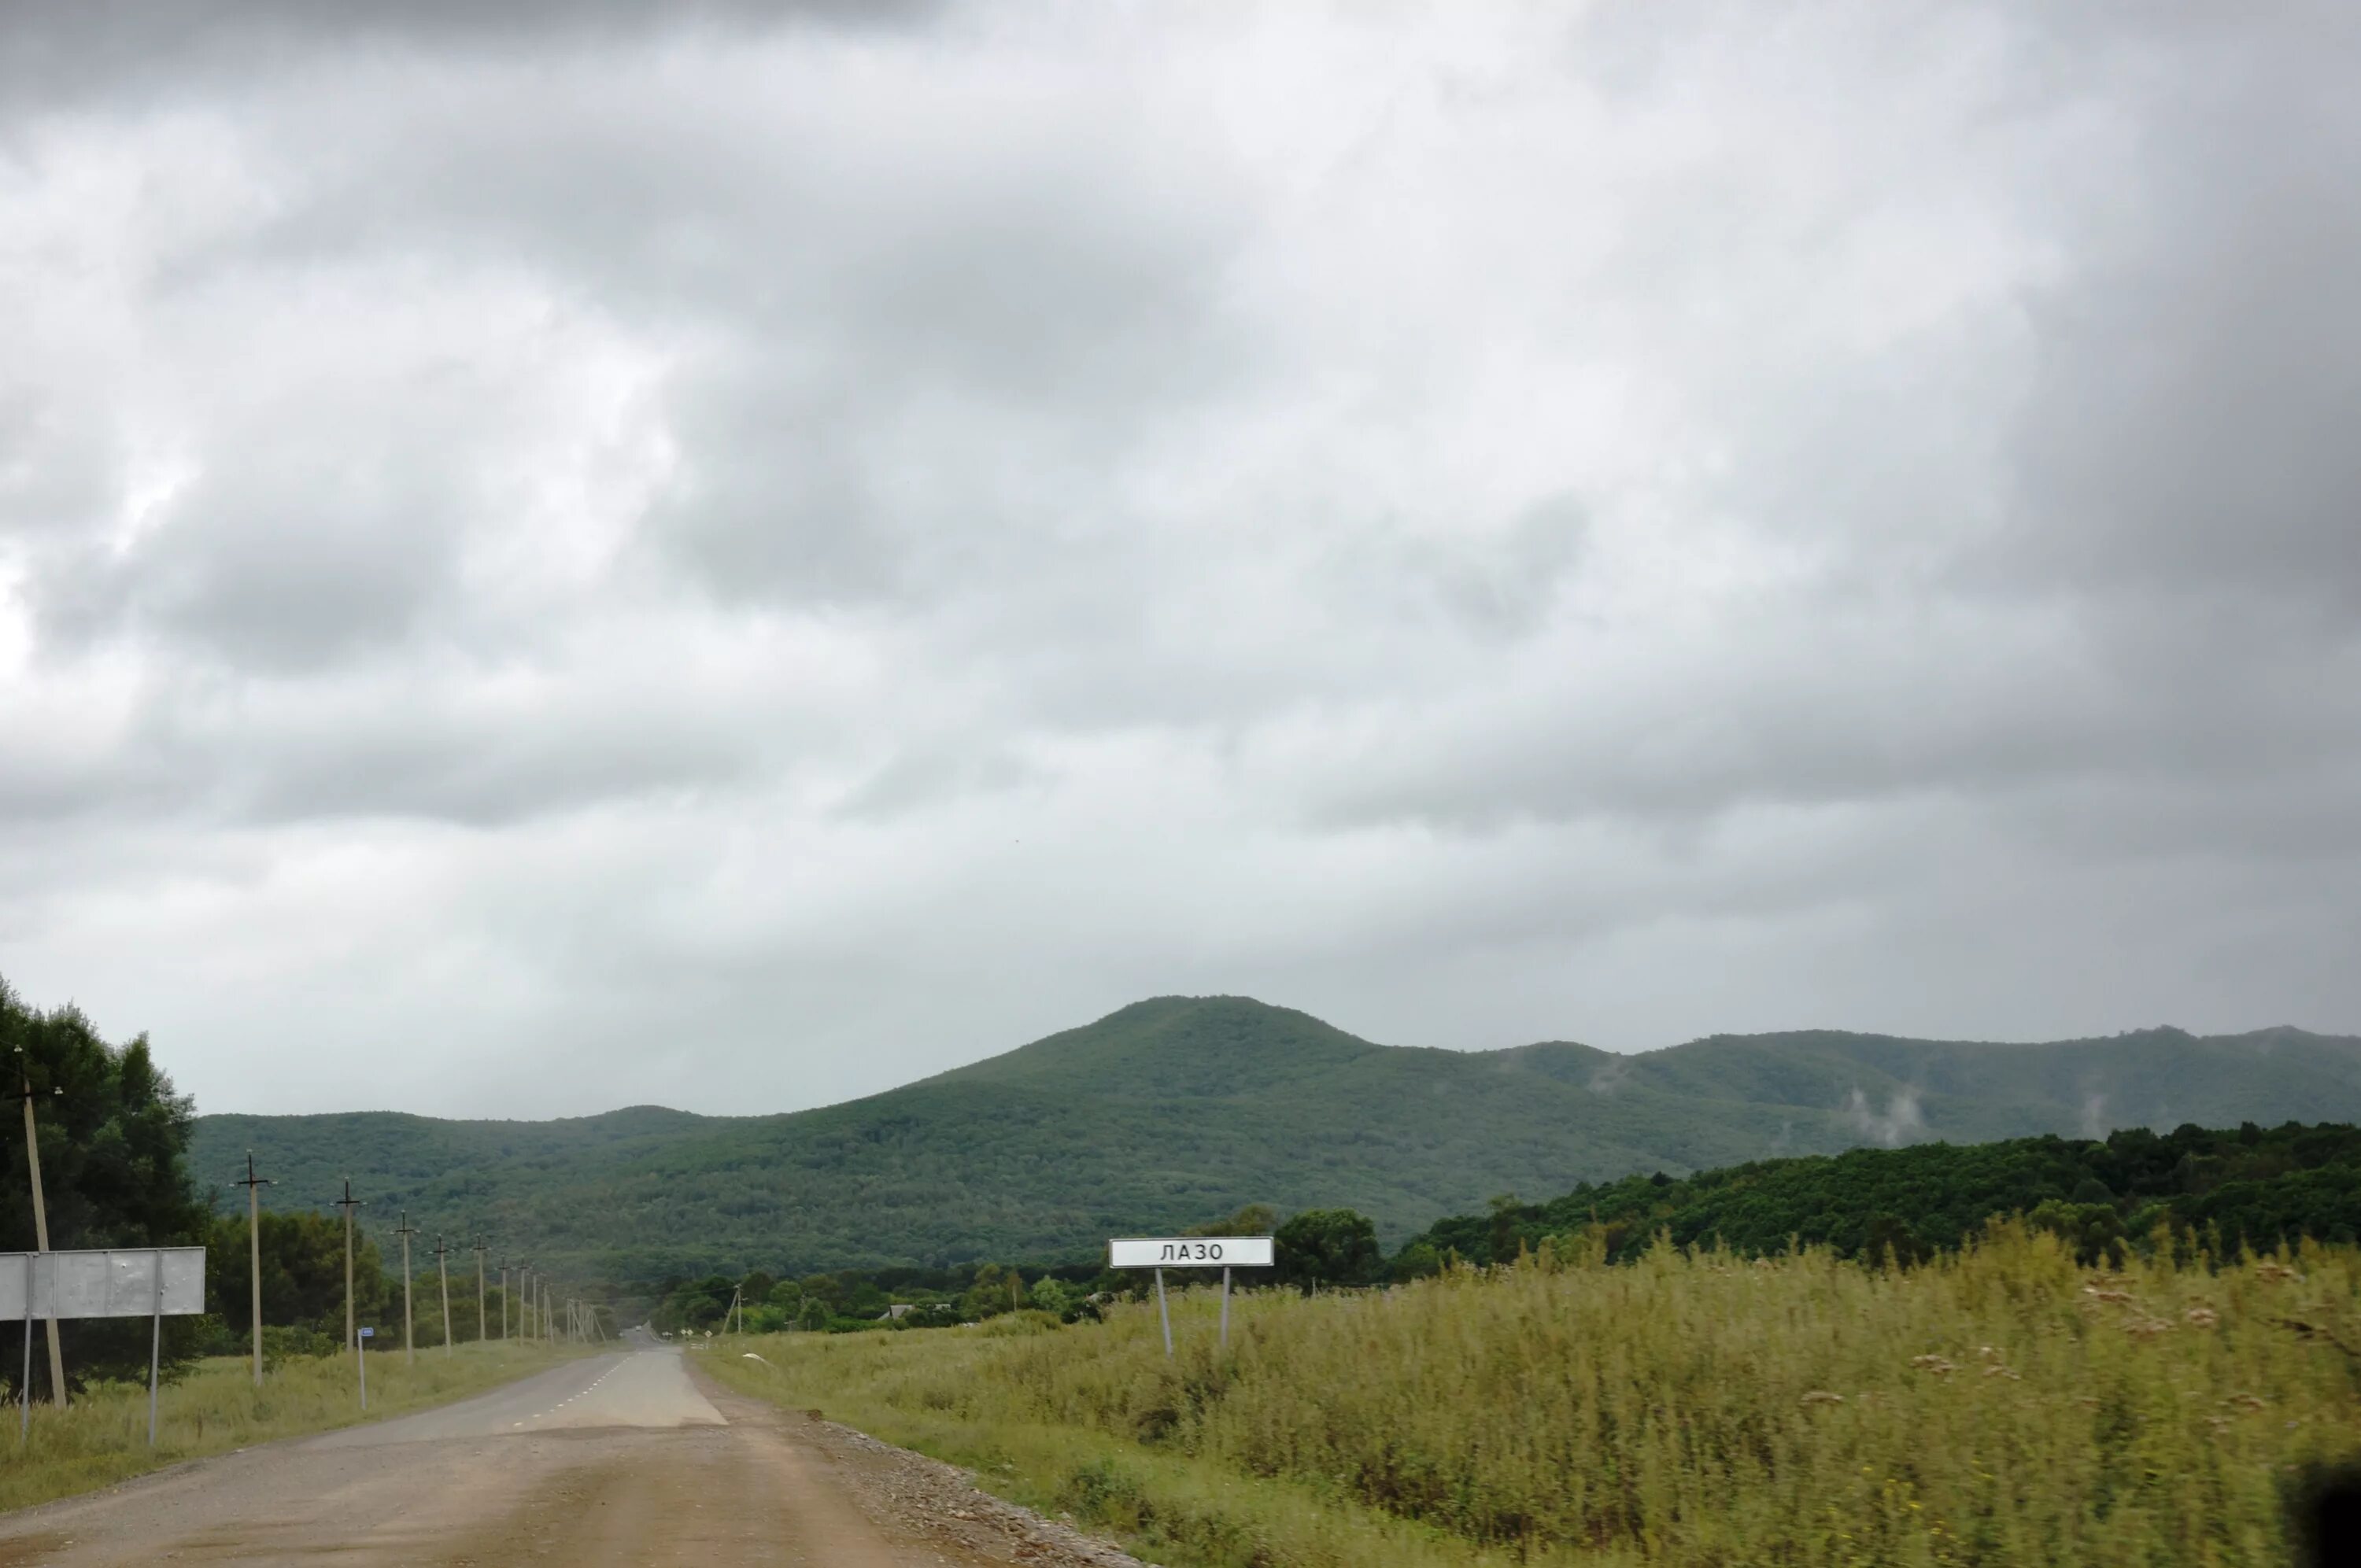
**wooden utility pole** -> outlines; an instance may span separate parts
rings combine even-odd
[[[360,1342],[357,1336],[357,1310],[354,1293],[354,1230],[355,1210],[366,1203],[352,1197],[348,1175],[344,1179],[344,1196],[334,1205],[345,1211],[346,1247],[345,1266],[346,1278],[345,1299],[346,1321],[346,1343],[358,1357],[361,1353]]]
[[[29,1058],[19,1046],[21,1096],[38,1252],[45,1254],[50,1251],[43,1184],[38,1156],[37,1122],[34,1108],[35,1094],[29,1080]],[[52,1387],[52,1403],[60,1409],[67,1406],[67,1394],[62,1367],[61,1345],[56,1316],[45,1320],[47,1346]],[[29,1293],[26,1310],[29,1318],[31,1308]],[[62,1094],[62,1090],[52,1090],[52,1095]]]
[[[488,1336],[486,1331],[486,1288],[485,1257],[487,1247],[486,1240],[479,1234],[472,1249],[477,1255],[478,1277],[478,1343],[484,1343]]]
[[[258,1190],[260,1186],[273,1183],[256,1175],[252,1150],[247,1152],[247,1173],[244,1179],[235,1184],[246,1187],[249,1193],[249,1228],[250,1279],[254,1382],[258,1389],[263,1380],[263,1355],[261,1288],[258,1230]]]
[[[535,1337],[530,1324],[532,1321],[533,1283],[531,1267],[528,1264],[519,1263],[518,1293],[517,1336],[522,1342]]]
[[[438,1234],[435,1247],[441,1283],[441,1296],[443,1317],[443,1345],[447,1355],[451,1353],[452,1343],[451,1321],[449,1309],[447,1266],[447,1252],[443,1236]]]
[[[416,1228],[408,1226],[405,1209],[396,1232],[401,1238],[404,1292],[404,1329],[405,1365],[414,1365],[412,1295],[412,1290],[411,1235],[422,1233]]]
[[[499,1267],[500,1280],[502,1292],[503,1324],[503,1344],[509,1338],[509,1262],[504,1256]]]

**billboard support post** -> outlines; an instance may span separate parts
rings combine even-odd
[[[149,1404],[148,1446],[154,1447],[157,1440],[158,1398],[160,1360],[160,1329],[163,1311],[163,1258],[159,1251],[152,1258],[154,1277]]]
[[[27,1254],[23,1255],[23,1277],[26,1309],[24,1316],[24,1343],[22,1375],[20,1380],[20,1445],[28,1442],[29,1427],[29,1393],[32,1332],[32,1313],[30,1308],[33,1298],[33,1255]]]

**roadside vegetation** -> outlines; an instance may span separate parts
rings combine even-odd
[[[486,1391],[582,1353],[578,1348],[494,1343],[419,1354],[412,1365],[397,1350],[372,1352],[368,1364],[368,1412],[358,1410],[357,1371],[350,1354],[299,1355],[266,1363],[265,1387],[257,1390],[247,1358],[215,1357],[200,1360],[159,1391],[157,1446],[148,1446],[148,1392],[144,1383],[111,1380],[88,1384],[63,1411],[37,1401],[30,1409],[29,1439],[19,1444],[19,1407],[7,1405],[0,1438],[0,1510],[16,1508],[102,1487],[169,1464],[269,1442],[393,1417]]]
[[[991,1488],[1114,1532],[1159,1562],[1271,1568],[1390,1563],[2020,1564],[2283,1563],[2284,1492],[2302,1465],[2347,1459],[2361,1443],[2361,1251],[2310,1242],[2285,1255],[2213,1260],[2183,1237],[2097,1269],[2078,1262],[2071,1239],[2011,1219],[1960,1249],[1907,1267],[1862,1266],[1819,1246],[1773,1259],[1658,1245],[1626,1264],[1609,1263],[1603,1233],[1551,1241],[1510,1266],[1467,1268],[1380,1290],[1257,1293],[1235,1304],[1231,1346],[1218,1346],[1211,1292],[1188,1291],[1175,1312],[1176,1357],[1165,1358],[1153,1307],[1118,1301],[1093,1325],[1027,1311],[945,1333],[731,1336],[701,1364],[738,1387],[827,1415],[973,1469]]]

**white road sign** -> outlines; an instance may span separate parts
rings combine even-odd
[[[152,1249],[79,1250],[35,1254],[0,1254],[0,1322],[25,1320],[28,1282],[33,1318],[84,1319],[89,1318],[201,1314],[204,1309],[204,1247]],[[162,1299],[159,1309],[157,1270],[161,1267]]]
[[[1117,1268],[1160,1267],[1268,1267],[1274,1265],[1272,1238],[1263,1237],[1186,1237],[1115,1239],[1109,1242],[1110,1266]]]

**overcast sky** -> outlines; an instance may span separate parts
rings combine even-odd
[[[0,22],[0,974],[34,1003],[78,1001],[111,1037],[145,1030],[201,1109],[543,1116],[651,1100],[714,1113],[785,1110],[890,1087],[1162,992],[1248,992],[1389,1043],[1486,1048],[1550,1037],[1644,1049],[1713,1032],[1821,1025],[1960,1038],[2361,1023],[2361,7],[2319,5],[1277,4],[682,6],[158,3],[12,7]]]

